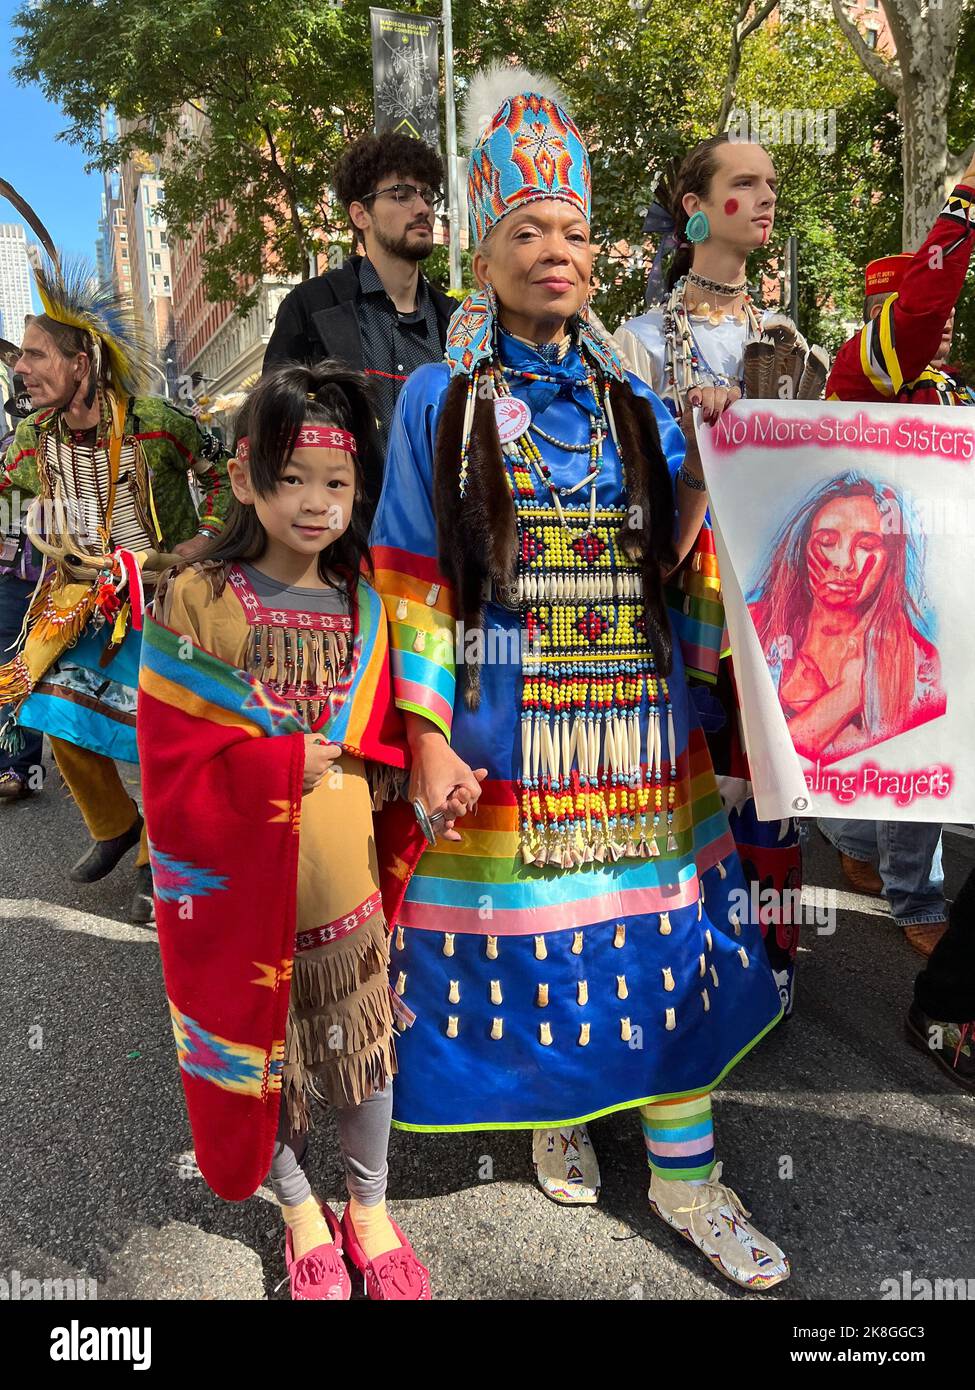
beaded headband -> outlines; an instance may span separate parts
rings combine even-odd
[[[305,425],[299,430],[293,448],[318,448],[338,450],[356,455],[358,451],[355,437],[349,432],[334,427]],[[248,462],[250,451],[249,438],[245,435],[237,443],[235,452],[238,460],[242,462]]]

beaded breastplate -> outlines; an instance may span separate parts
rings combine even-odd
[[[629,517],[624,507],[598,508],[597,488],[604,461],[604,441],[611,436],[620,455],[608,375],[586,358],[560,375],[544,370],[547,353],[539,349],[540,367],[492,364],[494,397],[511,396],[509,377],[583,389],[579,402],[589,415],[589,443],[562,440],[544,430],[533,418],[517,437],[501,444],[506,476],[516,515],[518,555],[511,603],[522,615],[522,676],[520,808],[520,851],[525,863],[570,869],[582,864],[631,857],[651,857],[679,849],[673,828],[677,782],[673,712],[667,682],[657,676],[652,649],[646,638],[641,567],[625,555],[618,538]],[[557,486],[538,445],[537,438],[578,459],[579,481]],[[461,495],[468,461],[465,443],[460,463]]]
[[[662,748],[665,724],[668,756],[674,748],[673,719],[666,680],[659,679],[646,637],[640,569],[622,553],[617,535],[627,516],[623,509],[557,509],[516,496],[519,548],[517,587],[524,629],[522,696],[521,850],[525,862],[569,868],[582,863],[659,855],[661,835],[669,851],[677,848],[672,828],[678,771],[672,757],[665,763]]]
[[[351,615],[268,609],[262,602],[239,567],[231,566],[226,580],[241,603],[250,628],[246,665],[249,672],[256,676],[280,698],[293,706],[298,714],[314,729],[328,709],[329,696],[349,668],[353,638],[353,621]]]

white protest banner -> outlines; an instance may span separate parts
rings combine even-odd
[[[971,573],[975,556],[975,409],[782,400],[739,402],[712,427],[697,424],[758,815],[767,820],[794,814],[880,820],[975,821],[975,651]]]

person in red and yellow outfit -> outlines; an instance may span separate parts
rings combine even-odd
[[[827,383],[827,398],[854,401],[894,400],[910,404],[975,405],[975,394],[943,370],[951,347],[956,301],[962,289],[975,241],[975,158],[951,193],[924,244],[914,253],[888,256],[870,262],[865,270],[865,326],[839,350]]]

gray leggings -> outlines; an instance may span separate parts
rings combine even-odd
[[[365,1206],[378,1205],[385,1196],[388,1172],[387,1155],[392,1109],[392,1084],[391,1080],[383,1091],[375,1092],[357,1106],[334,1108],[349,1195]],[[302,1166],[307,1148],[307,1133],[291,1133],[286,1107],[282,1102],[279,1126],[268,1182],[281,1205],[296,1206],[313,1194]]]

